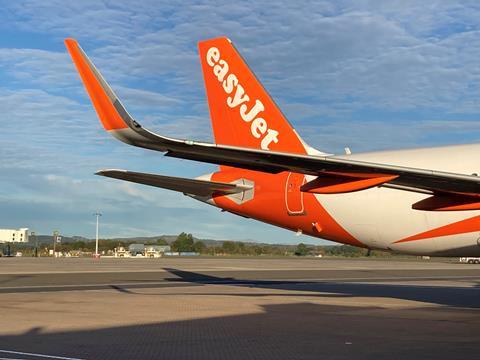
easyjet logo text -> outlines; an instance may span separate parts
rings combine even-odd
[[[234,73],[229,72],[229,65],[225,60],[221,59],[220,52],[217,47],[212,47],[207,51],[206,58],[207,64],[213,68],[213,73],[222,85],[223,89],[228,96],[226,101],[228,106],[233,109],[238,107],[241,119],[247,123],[250,123],[250,129],[252,136],[260,140],[261,149],[268,150],[271,143],[278,143],[278,138],[279,132],[269,128],[267,121],[263,118],[259,116],[265,109],[263,104],[260,100],[250,101],[250,98]]]

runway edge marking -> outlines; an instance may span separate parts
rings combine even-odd
[[[83,360],[85,359],[66,357],[58,356],[41,354],[24,352],[5,350],[1,350],[0,348],[0,353],[5,353],[19,355],[25,355],[35,357],[39,357],[52,359],[67,360]]]

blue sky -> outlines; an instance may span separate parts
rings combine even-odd
[[[0,227],[29,227],[39,233],[51,233],[55,228],[67,235],[94,236],[94,211],[103,211],[101,234],[105,237],[168,234],[186,231],[205,238],[251,239],[269,242],[319,242],[268,225],[236,217],[172,192],[96,177],[94,171],[104,168],[119,168],[179,176],[195,177],[215,170],[211,165],[165,158],[160,154],[127,146],[112,139],[102,129],[63,45],[64,37],[75,37],[110,83],[135,118],[154,131],[167,135],[211,141],[212,136],[196,45],[199,40],[225,35],[231,39],[305,140],[322,151],[338,153],[347,145],[355,152],[385,149],[478,142],[480,135],[480,5],[475,1],[338,1],[223,2],[219,1],[83,1],[79,2],[19,0],[1,3],[0,16]]]

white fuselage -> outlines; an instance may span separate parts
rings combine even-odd
[[[381,187],[376,187],[371,189],[344,194],[326,195],[316,195],[316,197],[337,222],[356,238],[370,248],[384,249],[413,254],[454,256],[459,255],[480,255],[480,211],[425,211],[411,209],[413,204],[431,195]],[[470,175],[480,173],[480,145],[461,145],[444,147],[367,153],[341,156],[346,158],[369,162],[390,164],[394,165],[435,170]],[[420,240],[397,242],[404,239],[452,224],[470,218],[467,232],[463,232],[461,223],[456,229],[437,232],[433,238],[426,234]],[[472,226],[472,222],[478,222],[479,226]]]

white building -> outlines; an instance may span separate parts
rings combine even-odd
[[[0,229],[0,243],[13,242],[28,242],[29,240],[28,228],[21,228],[19,229]]]

